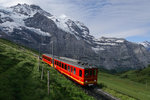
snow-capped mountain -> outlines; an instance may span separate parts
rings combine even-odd
[[[74,21],[69,18],[65,15],[62,15],[58,17],[50,14],[50,13],[47,12],[41,9],[39,6],[35,5],[19,4],[14,6],[13,6],[9,8],[1,9],[0,8],[1,20],[2,25],[1,23],[1,25],[3,29],[7,32],[12,32],[14,28],[16,29],[20,29],[21,26],[28,28],[30,28],[26,26],[24,22],[24,19],[30,18],[34,16],[34,15],[38,13],[45,16],[46,17],[54,21],[54,22],[58,28],[62,29],[62,30],[75,35],[75,36],[79,36],[84,38],[93,37],[89,35],[89,29],[82,23],[78,21]],[[5,26],[9,25],[9,28],[6,28],[5,30]],[[47,33],[44,35],[48,35]],[[36,31],[38,31],[37,29]],[[39,33],[41,33],[40,31]]]
[[[4,8],[0,7],[0,37],[8,39],[14,41],[14,42],[22,44],[31,48],[38,49],[40,48],[43,53],[51,53],[52,47],[51,49],[52,42],[53,40],[54,48],[54,54],[60,56],[64,56],[82,60],[91,63],[104,67],[108,69],[114,69],[119,68],[123,69],[140,68],[144,67],[148,64],[150,63],[150,53],[141,45],[127,41],[127,40],[120,38],[110,38],[102,37],[98,39],[97,39],[91,35],[89,29],[82,23],[78,21],[75,21],[65,15],[57,16],[55,16],[45,11],[38,6],[36,5],[18,4],[18,5],[6,8]]]
[[[148,49],[150,52],[150,42],[146,41],[143,42],[139,44],[143,45],[146,49]]]

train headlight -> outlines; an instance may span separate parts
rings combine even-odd
[[[96,82],[96,80],[93,81]]]

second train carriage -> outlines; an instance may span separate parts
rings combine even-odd
[[[55,57],[57,56],[52,57],[52,55],[48,54],[43,54],[42,56],[42,60],[48,64],[56,69],[63,74],[67,76],[74,81],[80,84],[80,85],[84,85],[85,86],[91,84],[96,85],[97,83],[97,77],[98,69],[96,67],[88,65],[87,63],[83,63],[77,60],[64,57]]]

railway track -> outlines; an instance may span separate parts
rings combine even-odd
[[[109,94],[105,92],[96,86],[87,86],[85,87],[81,86],[81,87],[88,95],[92,96],[97,100],[121,100],[117,98],[116,98]]]

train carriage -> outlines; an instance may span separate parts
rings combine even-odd
[[[64,57],[58,57],[56,56],[52,57],[52,55],[48,54],[43,54],[42,56],[42,60],[48,64],[52,67],[53,67],[57,70],[63,74],[67,76],[74,81],[80,84],[80,85],[84,85],[85,86],[90,84],[95,85],[97,84],[97,77],[98,69],[96,67],[92,66],[89,65],[89,64],[81,62],[78,60],[68,58]]]

